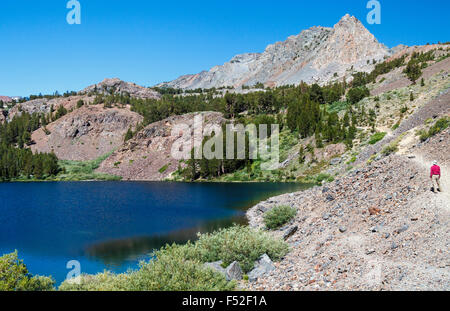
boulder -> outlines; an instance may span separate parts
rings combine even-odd
[[[287,240],[298,231],[298,226],[295,226],[288,228],[283,235],[283,239],[286,241]]]
[[[253,282],[264,275],[276,269],[273,263],[267,254],[262,255],[259,260],[255,262],[255,266],[253,270],[248,274],[249,280],[251,282]]]
[[[236,280],[242,280],[243,276],[243,272],[241,268],[239,263],[236,261],[233,262],[233,263],[228,266],[225,270],[225,274],[227,281]]]
[[[218,272],[223,274],[225,275],[227,270],[222,267],[223,262],[221,261],[216,261],[218,262],[205,263],[204,266]]]
[[[223,268],[223,261],[216,261],[218,262],[205,263],[204,266],[222,274],[226,277],[227,281],[236,280],[242,280],[243,276],[243,272],[238,262],[236,261],[230,264],[227,268]]]

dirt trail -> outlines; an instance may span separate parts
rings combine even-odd
[[[441,192],[436,193],[436,199],[434,203],[436,207],[440,207],[450,212],[450,177],[449,172],[450,172],[449,168],[444,165],[440,164],[441,170],[441,181],[440,179],[441,186]],[[426,161],[422,155],[417,153],[413,153],[414,158],[411,159],[424,169],[424,173],[429,174],[429,172],[431,165],[430,161]],[[430,189],[431,187],[431,180],[430,182]]]

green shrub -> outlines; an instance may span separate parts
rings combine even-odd
[[[332,182],[334,180],[333,177],[328,174],[324,173],[321,173],[316,176],[315,180],[318,185],[321,185],[323,182],[324,181]]]
[[[54,281],[51,277],[33,276],[29,273],[27,268],[23,261],[18,259],[17,251],[0,257],[0,291],[49,291],[53,290]]]
[[[91,275],[83,274],[78,278],[64,281],[59,287],[58,290],[63,291],[123,291],[127,290],[129,278],[128,274],[121,274],[117,275],[110,272],[105,271],[104,273],[100,273],[95,275]]]
[[[439,133],[444,130],[450,126],[450,118],[446,117],[440,119],[427,131],[420,131],[420,139],[421,141],[425,141],[429,138]]]
[[[377,133],[371,136],[371,138],[369,140],[369,144],[373,145],[377,143],[379,141],[383,139],[387,134],[386,132],[381,132]]]
[[[158,291],[226,291],[233,290],[236,286],[235,282],[227,282],[225,276],[217,272],[203,266],[203,263],[195,260],[185,260],[184,253],[178,246],[168,246],[155,253],[155,259],[147,263],[142,263],[139,270],[130,274],[128,284],[129,282],[128,290],[137,291],[147,290]]]
[[[351,164],[355,162],[356,162],[357,158],[356,156],[352,156],[351,159],[345,164]]]
[[[288,253],[288,243],[272,237],[267,233],[242,226],[235,226],[227,229],[223,229],[210,234],[200,234],[197,242],[189,242],[184,245],[168,245],[153,254],[154,259],[148,262],[141,262],[139,270],[121,274],[106,272],[95,275],[81,275],[79,284],[72,281],[64,281],[58,290],[69,291],[183,291],[226,291],[235,290],[236,282],[227,282],[225,276],[208,268],[204,267],[205,262],[223,261],[223,266],[227,266],[237,260],[244,272],[251,271],[256,260],[260,258],[263,254],[267,254],[273,260],[279,260]]]
[[[267,254],[274,261],[279,260],[287,254],[288,250],[288,244],[281,240],[277,239],[262,231],[243,226],[235,226],[227,229],[222,229],[214,233],[199,235],[198,241],[181,246],[182,249],[185,253],[185,257],[189,259],[195,259],[201,262],[212,262],[222,260],[226,266],[237,260],[245,273],[251,271],[256,260],[260,258],[263,254]]]
[[[370,96],[370,91],[366,88],[368,87],[362,86],[364,87],[356,87],[349,90],[346,96],[348,102],[352,104],[353,105],[357,103],[366,97]]]
[[[264,214],[264,222],[265,224],[268,229],[277,229],[279,228],[294,218],[297,212],[296,209],[289,206],[278,206]]]
[[[68,181],[91,180],[120,180],[121,177],[100,173],[95,172],[95,171],[105,159],[109,157],[113,153],[112,151],[94,160],[88,161],[80,161],[60,160],[58,163],[62,169],[63,173],[60,174],[54,179],[60,181]]]
[[[182,256],[183,253],[176,252],[177,247],[167,247],[155,253],[155,259],[148,262],[141,262],[140,267],[138,270],[122,274],[115,274],[108,272],[101,273],[96,275],[82,275],[78,283],[70,280],[63,282],[59,288],[62,291],[215,291],[219,290],[226,291],[233,290],[236,286],[235,282],[227,282],[224,275],[218,273],[206,268],[200,262],[185,260]]]
[[[386,156],[396,152],[397,150],[398,152],[398,146],[393,144],[388,144],[390,145],[385,146],[382,151],[382,154]]]
[[[381,151],[383,155],[387,156],[398,151],[398,146],[401,141],[406,134],[407,133],[403,133],[395,140],[389,144],[384,147],[382,151]]]
[[[165,165],[159,169],[159,173],[163,174],[164,173],[166,172],[169,167],[169,165]]]

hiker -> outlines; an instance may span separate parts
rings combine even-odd
[[[436,192],[436,188],[439,193],[441,190],[440,181],[441,173],[440,168],[438,165],[437,161],[435,161],[434,160],[433,165],[431,168],[430,176],[432,184],[432,191],[435,192]]]

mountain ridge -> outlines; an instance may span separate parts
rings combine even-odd
[[[379,42],[364,26],[356,17],[347,14],[333,27],[315,26],[302,31],[297,35],[290,36],[285,41],[281,41],[268,45],[263,53],[247,53],[236,55],[228,62],[222,65],[212,67],[209,71],[201,71],[200,73],[184,75],[172,81],[158,84],[157,87],[165,87],[187,89],[222,87],[231,87],[238,88],[244,86],[252,86],[259,82],[270,87],[293,84],[298,84],[302,81],[310,84],[315,83],[323,85],[331,81],[352,76],[349,70],[364,71],[369,71],[373,69],[374,63],[392,55],[393,51]]]

